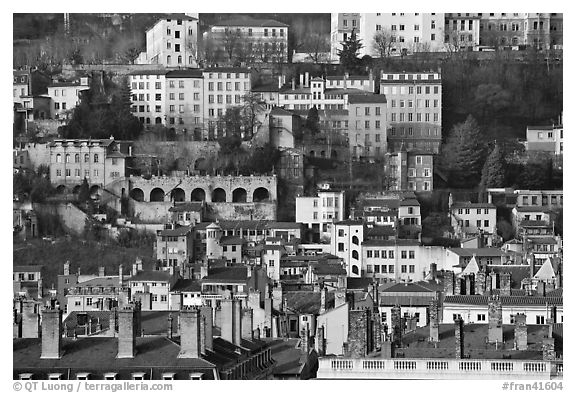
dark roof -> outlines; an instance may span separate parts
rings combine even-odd
[[[129,73],[128,75],[165,75],[170,71],[168,71],[164,69],[146,69],[142,70],[136,70]]]
[[[390,209],[398,209],[400,204],[400,200],[395,198],[381,198],[377,199],[364,199],[358,202],[358,206],[361,208],[370,207],[387,207]]]
[[[160,271],[139,271],[136,275],[129,278],[129,281],[170,281],[171,276],[168,272]]]
[[[82,85],[79,80],[76,82],[56,82],[48,85],[47,87],[84,87],[87,89],[91,86],[87,85]]]
[[[475,255],[478,257],[482,257],[486,256],[489,257],[491,256],[500,257],[506,254],[505,252],[498,248],[493,248],[485,247],[483,248],[449,248],[448,250],[453,252],[462,257],[471,257]]]
[[[184,236],[192,232],[192,226],[181,226],[174,229],[166,229],[159,231],[159,235],[166,236]]]
[[[351,75],[347,76],[343,75],[333,75],[331,76],[326,76],[326,80],[344,80],[345,78],[348,80],[370,80],[369,75]]]
[[[125,158],[129,156],[125,154],[118,151],[112,151],[106,154],[106,158]]]
[[[396,233],[396,231],[392,226],[388,225],[376,225],[374,226],[366,229],[365,233],[365,238],[370,239],[368,238],[379,236],[394,236]]]
[[[362,242],[362,246],[379,246],[383,247],[394,246],[420,246],[420,241],[416,239],[405,239],[383,240],[373,239],[371,240],[366,240]]]
[[[253,86],[251,90],[254,92],[277,92],[281,89],[278,87],[278,83],[275,83],[271,82],[266,84],[265,84],[254,87]]]
[[[43,266],[39,265],[19,265],[17,266],[13,266],[13,271],[14,273],[21,272],[41,272],[43,268]]]
[[[381,291],[382,294],[385,294],[387,292],[405,292],[409,293],[420,292],[432,293],[436,292],[427,285],[423,285],[420,283],[397,283]]]
[[[223,245],[234,245],[243,244],[247,242],[243,239],[239,237],[235,236],[222,236],[220,240],[220,244]]]
[[[200,281],[193,279],[179,279],[174,285],[171,290],[171,292],[201,292],[201,285]]]
[[[271,355],[275,362],[273,373],[276,375],[280,374],[285,375],[300,375],[305,362],[301,360],[302,356],[302,352],[298,345],[300,338],[290,338],[288,339],[276,340],[271,343]]]
[[[50,147],[54,147],[59,142],[64,144],[73,143],[75,147],[79,147],[82,143],[86,143],[89,145],[98,144],[104,146],[108,146],[114,142],[116,141],[112,139],[54,139],[49,145]]]
[[[519,212],[542,212],[547,213],[552,211],[553,210],[548,207],[538,206],[516,206],[515,209]]]
[[[369,92],[365,90],[354,88],[328,88],[326,89],[325,90],[325,94],[330,94],[349,95],[349,99],[354,95],[367,96],[371,96],[374,94]]]
[[[557,244],[558,242],[552,237],[544,237],[540,238],[536,237],[531,237],[527,240],[531,243],[536,244]]]
[[[270,19],[265,19],[243,18],[233,18],[224,21],[216,22],[213,26],[248,27],[288,27],[289,25]]]
[[[202,202],[176,202],[174,206],[170,207],[169,211],[172,212],[180,212],[195,211],[197,212],[202,210]]]
[[[166,78],[203,78],[203,75],[201,70],[197,69],[179,69],[181,70],[176,70],[170,71],[166,73]]]
[[[295,291],[291,292],[284,292],[283,297],[286,301],[287,308],[301,314],[311,314],[318,315],[320,311],[321,296],[321,292],[299,291]],[[326,309],[334,308],[335,300],[334,292],[326,292]]]
[[[199,19],[185,14],[183,13],[167,13],[161,18],[164,19],[172,19],[179,20],[177,19],[193,21],[193,20],[197,20]]]
[[[379,299],[379,306],[391,306],[395,305],[406,306],[428,306],[431,300],[432,300],[432,296],[412,296],[408,295],[402,296],[387,296],[384,294],[380,294]]]
[[[211,68],[206,68],[202,71],[205,72],[210,72],[215,73],[213,72],[220,73],[226,72],[235,73],[250,73],[250,69],[249,68],[239,67],[209,67]]]
[[[314,272],[315,273],[319,275],[345,275],[347,274],[345,269],[340,264],[332,263],[319,263],[313,268]]]
[[[400,206],[420,206],[420,204],[417,199],[407,199],[400,201]]]
[[[563,296],[499,296],[503,306],[538,305],[546,306],[547,305],[551,306],[554,305],[563,305]],[[488,305],[489,296],[475,295],[457,295],[455,296],[446,296],[444,300],[444,304],[448,303],[480,305]]]
[[[451,205],[451,209],[460,208],[469,208],[473,209],[484,208],[492,208],[496,209],[496,205],[489,203],[482,203],[462,202],[454,202],[452,206]]]
[[[245,282],[247,279],[247,266],[230,266],[226,267],[213,268],[209,269],[207,277],[203,278],[203,283],[216,282]]]
[[[364,221],[360,220],[356,220],[349,219],[341,221],[335,223],[335,225],[364,225]]]
[[[527,278],[531,278],[531,269],[529,265],[503,265],[499,266],[490,266],[487,271],[491,271],[495,273],[506,273],[510,274],[511,284],[511,289],[517,289],[521,288],[521,283],[523,279]],[[519,294],[523,296],[523,293]]]
[[[348,101],[350,104],[373,103],[385,103],[387,102],[386,97],[385,95],[379,94],[359,95],[353,94],[355,95],[350,95]]]
[[[347,289],[352,290],[366,290],[370,284],[373,284],[373,278],[368,277],[364,277],[358,278],[347,277]]]

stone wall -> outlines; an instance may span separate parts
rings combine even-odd
[[[369,348],[369,324],[370,316],[368,310],[350,310],[349,313],[348,348],[350,358],[360,358],[366,356]]]
[[[276,203],[210,203],[207,208],[206,217],[207,221],[224,220],[269,220],[276,221],[277,214]]]
[[[171,214],[168,209],[173,206],[173,202],[138,202],[130,198],[131,209],[134,217],[139,223],[165,223],[171,221]]]
[[[41,165],[50,165],[50,151],[49,144],[45,143],[27,143],[24,148],[28,153],[28,156],[30,164],[33,169],[37,169]]]
[[[64,228],[68,233],[79,234],[83,233],[87,216],[84,212],[79,209],[74,205],[70,203],[53,205],[51,204],[35,204],[33,206],[35,211],[38,211],[58,215]]]

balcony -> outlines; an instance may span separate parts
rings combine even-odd
[[[485,379],[539,379],[548,380],[563,377],[563,362],[534,361],[526,360],[479,360],[469,359],[465,360],[455,359],[397,359],[363,358],[358,359],[342,358],[319,358],[318,379]]]

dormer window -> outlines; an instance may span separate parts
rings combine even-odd
[[[106,373],[102,376],[104,376],[104,380],[116,380],[117,378],[117,373],[111,372],[107,373]]]
[[[88,380],[90,375],[90,373],[82,372],[76,374],[76,379],[79,380]]]

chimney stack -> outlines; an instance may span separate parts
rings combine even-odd
[[[345,73],[344,74],[344,79],[343,81],[345,91],[347,88],[347,84],[349,76],[349,73],[347,72]]]
[[[324,330],[324,326],[317,326],[317,331],[315,343],[316,349],[318,356],[325,356],[326,347]]]
[[[430,318],[429,324],[430,322],[429,333],[429,340],[432,342],[439,342],[439,324],[438,311],[439,313],[438,305],[438,301],[439,300],[435,299],[430,302],[429,306]]]
[[[515,316],[514,321],[515,323],[514,336],[515,350],[527,350],[528,346],[527,345],[527,334],[526,315],[518,313]]]
[[[292,90],[295,90],[295,78],[292,78],[292,82],[291,84],[292,86]]]
[[[300,333],[301,337],[301,352],[304,354],[308,354],[309,350],[309,329],[307,323],[303,329],[302,329]]]
[[[454,295],[454,281],[455,277],[453,271],[444,271],[443,278],[443,284],[444,292],[445,296],[450,296]]]
[[[233,336],[233,344],[238,345],[236,346],[241,346],[242,334],[242,318],[243,320],[242,312],[241,301],[237,299],[233,303],[234,313]]]
[[[305,75],[305,87],[310,87],[310,77],[309,72],[306,72]]]
[[[173,337],[173,318],[171,313],[169,313],[169,315],[167,319],[168,323],[167,328],[167,335],[168,339],[172,339]]]
[[[391,340],[396,347],[402,347],[402,324],[401,307],[398,305],[394,305],[391,310],[391,330],[392,340]]]
[[[436,280],[437,278],[437,264],[435,263],[431,263],[430,266],[430,275],[432,280]]]
[[[282,77],[280,74],[278,77],[278,89],[281,89],[282,87]]]
[[[556,359],[555,344],[555,340],[553,337],[543,338],[542,344],[543,360],[546,361],[555,361]]]
[[[137,264],[135,263],[133,264],[132,265],[132,275],[133,277],[137,275],[138,271]]]
[[[458,318],[454,320],[455,326],[455,355],[456,359],[462,359],[464,356],[464,326],[462,318],[459,315]]]
[[[139,257],[137,257],[136,260],[137,269],[138,271],[142,271],[143,269],[143,262],[141,258]]]
[[[62,311],[54,308],[45,308],[42,312],[42,325],[41,354],[41,359],[60,359],[62,355],[62,345],[61,341],[62,337]]]
[[[340,289],[340,288],[335,291],[335,301],[334,308],[337,308],[341,306],[346,303],[346,289]]]
[[[537,294],[541,296],[546,296],[546,286],[544,281],[538,281],[537,284]]]
[[[201,342],[200,338],[201,334],[201,320],[200,309],[196,307],[188,307],[180,310],[180,326],[181,348],[177,358],[199,358],[201,353]]]
[[[100,277],[104,277],[105,275],[105,268],[104,266],[100,266],[98,272],[98,276]]]
[[[503,343],[502,317],[502,303],[500,298],[497,294],[492,296],[490,296],[488,304],[488,341],[491,343]]]
[[[479,271],[476,273],[475,280],[475,293],[479,295],[483,295],[486,291],[486,275],[483,271]]]
[[[118,311],[118,351],[117,358],[132,358],[135,356],[136,342],[136,337],[138,332],[136,309],[134,306],[130,306]]]
[[[510,296],[511,294],[511,278],[510,273],[501,273],[500,276],[500,295],[505,296]]]
[[[109,322],[109,335],[113,337],[116,337],[117,333],[117,309],[113,308],[110,313]]]
[[[42,299],[43,297],[43,281],[41,277],[37,282],[37,297],[38,299]]]
[[[240,345],[241,333],[241,325],[240,304],[238,304],[238,300],[234,299],[229,291],[225,291],[221,303],[221,337],[225,340],[230,342],[236,345]]]
[[[253,332],[253,309],[251,308],[244,308],[242,311],[242,338],[246,340],[252,340],[254,339]]]
[[[70,262],[68,261],[67,260],[64,264],[64,270],[63,274],[66,276],[70,275]]]
[[[325,287],[321,289],[320,294],[320,308],[319,312],[320,314],[324,314],[326,311],[326,304],[327,288]]]
[[[260,329],[258,326],[255,330],[255,338],[258,340],[260,340],[261,332],[260,333]]]
[[[304,76],[304,74],[299,74],[299,86],[302,87],[300,88],[305,87]]]
[[[119,287],[122,287],[123,283],[123,265],[121,264],[120,263],[118,272],[119,280]]]
[[[213,347],[213,310],[211,306],[203,306],[199,309],[201,310],[201,314],[204,318],[205,321],[204,326],[204,331],[203,333],[205,337],[204,340],[204,349],[212,351]]]

